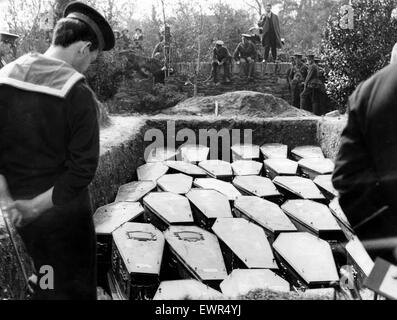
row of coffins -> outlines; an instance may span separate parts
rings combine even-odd
[[[344,249],[351,263],[357,265],[360,272],[368,273],[371,268],[371,261],[359,241],[355,238],[347,220],[337,203],[331,181],[332,163],[324,157],[320,149],[312,146],[297,148],[291,154],[295,160],[288,159],[288,147],[276,143],[260,147],[250,146],[234,146],[232,164],[217,160],[206,160],[208,150],[203,151],[202,146],[192,146],[181,150],[185,161],[172,160],[173,151],[161,150],[150,155],[148,163],[137,169],[138,181],[121,186],[114,203],[98,209],[94,217],[98,239],[98,259],[104,270],[108,270],[109,286],[114,299],[173,299],[185,294],[193,298],[215,296],[221,292],[228,297],[235,297],[251,289],[265,289],[287,291],[298,288],[333,288],[339,285],[338,265],[333,254],[333,244],[351,241]],[[255,160],[259,152],[264,156],[264,164]],[[195,279],[181,283],[176,280]]]

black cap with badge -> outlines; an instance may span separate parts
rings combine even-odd
[[[107,21],[101,14],[91,7],[81,2],[78,1],[68,4],[64,12],[64,17],[71,19],[76,19],[85,23],[92,29],[98,38],[99,48],[100,51],[108,51],[114,48],[115,44],[115,36],[112,28]]]

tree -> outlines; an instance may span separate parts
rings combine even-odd
[[[392,13],[396,6],[396,0],[352,0],[351,4],[354,10],[354,30],[347,29],[340,23],[342,16],[340,10],[335,10],[329,18],[323,41],[323,53],[327,62],[327,67],[330,71],[327,86],[328,91],[339,109],[344,110],[349,96],[360,82],[364,81],[376,72],[384,67],[389,63],[392,49],[397,40],[397,21],[392,18]]]

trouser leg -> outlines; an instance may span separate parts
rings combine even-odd
[[[224,78],[225,82],[226,80],[230,80],[230,74],[231,64],[229,62],[225,62],[224,65]]]
[[[270,46],[265,46],[264,53],[264,60],[268,61],[269,60],[270,50]]]
[[[275,45],[273,45],[271,49],[272,53],[272,56],[275,62],[277,59],[277,46]]]
[[[300,99],[301,99],[300,104],[300,108],[306,111],[313,112],[312,98],[313,96],[313,89],[305,87],[305,88],[302,93]]]
[[[253,78],[254,74],[255,66],[255,62],[249,62],[248,65],[248,78]]]

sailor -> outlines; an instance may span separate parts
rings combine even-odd
[[[224,41],[219,40],[215,42],[215,47],[213,50],[212,74],[212,76],[215,84],[218,84],[218,72],[221,67],[225,68],[224,69],[224,74],[223,78],[224,82],[230,83],[231,82],[230,77],[230,73],[232,58],[228,50],[224,45]]]
[[[322,84],[319,78],[319,70],[317,65],[315,62],[315,53],[309,53],[306,55],[309,63],[308,73],[304,82],[304,89],[301,95],[301,109],[311,112],[319,116],[323,115],[320,109],[321,108],[320,103],[320,91],[322,88]]]
[[[306,79],[307,75],[307,69],[306,65],[302,62],[303,54],[297,52],[294,56],[295,60],[295,64],[294,68],[292,72],[291,91],[292,101],[292,105],[297,108],[300,108],[300,96],[303,91],[304,87],[304,80]]]
[[[48,287],[38,285],[33,298],[41,300],[96,300],[96,242],[88,187],[96,172],[99,156],[99,130],[97,105],[95,95],[89,87],[83,74],[101,51],[111,50],[115,44],[114,34],[109,24],[99,13],[89,6],[80,2],[72,2],[66,7],[63,18],[56,25],[51,46],[45,54],[29,53],[0,70],[0,174],[6,178],[12,196],[15,202],[6,209],[12,214],[11,219],[18,230],[34,263],[39,285],[43,276],[51,277],[46,280]]]
[[[248,80],[248,81],[252,81],[254,76],[255,64],[258,54],[255,45],[250,41],[251,35],[249,34],[242,34],[242,40],[236,48],[233,56],[237,64],[241,64],[241,69],[244,73]]]
[[[290,60],[291,66],[288,70],[286,75],[288,86],[291,93],[292,80],[293,82],[294,74],[294,69],[296,64],[295,63],[295,58],[294,56],[290,56]]]

